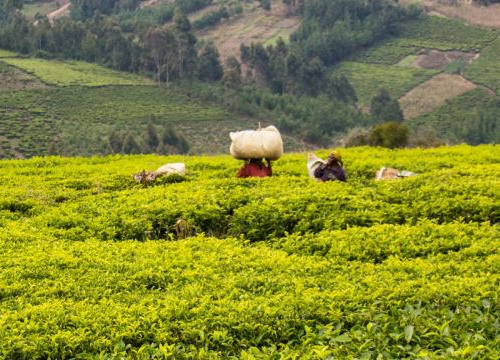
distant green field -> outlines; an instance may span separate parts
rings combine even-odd
[[[479,50],[485,47],[499,35],[499,30],[493,29],[483,28],[466,24],[457,20],[448,19],[440,17],[428,16],[409,23],[408,25],[403,27],[400,35],[399,33],[401,44],[408,46],[417,46],[425,48],[432,48],[442,50],[457,50],[468,51]]]
[[[38,59],[19,59],[9,58],[3,60],[7,63],[34,75],[47,84],[61,86],[71,86],[75,85],[86,86],[125,85],[136,85],[153,84],[153,81],[141,78],[133,74],[114,71],[97,65],[78,61],[61,61]]]
[[[408,55],[396,64],[396,66],[400,66],[405,67],[411,66],[412,63],[416,60],[417,60],[418,56],[416,55]]]
[[[0,92],[0,134],[10,140],[11,148],[6,145],[2,157],[11,157],[13,152],[18,152],[28,157],[36,155],[57,154],[69,156],[76,155],[106,154],[110,152],[108,144],[108,136],[110,132],[124,133],[129,131],[136,136],[139,141],[144,134],[146,125],[150,122],[156,125],[159,133],[166,124],[171,124],[184,133],[194,153],[202,153],[227,152],[229,144],[228,132],[258,125],[236,117],[219,107],[204,104],[199,101],[188,98],[183,90],[172,88],[159,88],[155,86],[116,86],[114,87],[67,87],[17,92]]]
[[[461,142],[465,140],[472,143],[477,140],[477,135],[482,129],[478,122],[481,117],[487,114],[497,119],[500,119],[500,102],[488,92],[482,89],[478,89],[468,92],[448,101],[441,107],[429,113],[410,120],[409,125],[414,127],[423,126],[429,127],[435,129],[437,134],[444,139],[452,143]],[[490,139],[498,138],[496,142],[500,141],[500,125],[496,129],[493,127],[488,135]],[[487,138],[484,142],[489,142]]]
[[[14,57],[18,55],[17,54],[13,52],[5,50],[0,49],[0,58]]]
[[[40,2],[28,4],[24,4],[22,9],[22,13],[28,18],[32,19],[33,18],[38,14],[45,16],[54,11],[58,8],[58,2],[56,1],[51,1],[49,2]]]
[[[410,22],[401,28],[400,32],[396,38],[390,38],[373,47],[369,48],[357,55],[354,59],[356,61],[381,64],[396,64],[408,55],[416,55],[420,49],[436,49],[444,51],[452,50],[473,51],[478,51],[486,47],[499,36],[500,30],[482,28],[468,25],[455,20],[431,16],[426,16]]]
[[[417,54],[419,48],[416,46],[404,45],[397,39],[392,39],[392,38],[384,41],[357,54],[353,59],[355,61],[365,63],[395,65],[407,56]]]
[[[4,63],[5,62],[0,61],[0,74],[9,74],[11,71],[12,67],[11,67]]]
[[[275,45],[279,38],[281,37],[285,43],[289,43],[289,39],[291,34],[293,31],[292,29],[281,29],[281,31],[280,31],[272,37],[268,39],[264,42],[264,46]]]
[[[336,73],[341,73],[345,75],[355,90],[358,97],[360,106],[368,106],[372,97],[377,93],[379,88],[384,88],[388,90],[392,97],[398,98],[411,89],[437,73],[437,71],[411,68],[402,66],[389,66],[377,64],[367,64],[356,62],[344,62],[333,71]]]
[[[500,38],[499,38],[483,50],[480,57],[471,64],[464,72],[464,76],[472,81],[485,86],[491,89],[500,95]]]

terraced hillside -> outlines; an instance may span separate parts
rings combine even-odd
[[[288,155],[275,162],[275,177],[260,179],[235,179],[239,162],[227,156],[207,157],[118,156],[64,159],[57,157],[0,161],[0,243],[3,250],[0,254],[0,358],[113,358],[136,359],[165,358],[317,359],[338,358],[498,358],[500,354],[498,319],[500,315],[499,291],[500,279],[500,152],[498,146],[462,146],[425,150],[387,150],[372,148],[352,148],[343,151],[349,183],[318,183],[308,178],[304,153]],[[188,168],[187,178],[168,178],[146,187],[132,181],[132,173],[183,160]],[[417,172],[418,176],[392,181],[373,181],[374,172],[383,165]]]
[[[54,61],[21,59],[4,52],[0,75],[4,90],[36,90],[34,95],[19,95],[25,101],[34,101],[33,106],[38,106],[36,115],[8,104],[15,101],[11,95],[4,94],[3,114],[10,114],[5,126],[10,128],[10,117],[17,123],[12,129],[28,128],[45,135],[14,136],[10,129],[2,139],[3,156],[27,156],[56,153],[69,155],[98,153],[105,154],[111,151],[107,143],[110,133],[118,133],[122,138],[131,131],[139,143],[143,140],[147,124],[151,122],[160,132],[168,122],[159,118],[173,117],[172,124],[185,134],[192,144],[191,151],[195,153],[227,152],[227,139],[220,134],[232,129],[255,127],[258,120],[253,121],[229,113],[226,104],[209,104],[203,99],[191,99],[187,90],[181,103],[193,104],[194,113],[184,109],[179,117],[168,110],[146,111],[149,97],[154,98],[166,107],[170,107],[170,92],[164,89],[158,92],[164,94],[158,98],[150,93],[155,91],[150,82],[131,75],[115,75],[107,70],[76,62],[61,62],[56,67]],[[497,106],[500,80],[500,39],[499,29],[474,26],[459,20],[433,16],[425,16],[401,26],[395,37],[388,38],[369,48],[360,49],[349,59],[328,70],[332,74],[345,74],[355,89],[358,99],[357,108],[368,115],[371,100],[381,87],[386,88],[392,97],[398,98],[408,124],[417,133],[422,128],[428,128],[448,143],[454,143],[473,140],[474,144],[481,141],[496,142],[500,137],[500,126],[490,119],[500,116],[500,111]],[[280,35],[287,39],[300,23],[300,18],[294,15],[293,9],[279,0],[272,0],[270,10],[265,10],[260,2],[249,2],[218,0],[198,11],[190,11],[189,16],[193,25],[224,7],[229,14],[211,25],[199,26],[197,33],[202,42],[214,40],[224,60],[230,56],[239,57],[240,44],[254,41],[272,45]],[[156,25],[162,10],[174,4],[170,1],[150,1],[142,3],[138,10],[145,18],[134,18],[130,12],[114,13],[115,19],[124,20],[120,16],[130,16],[129,21],[151,21]],[[107,108],[75,113],[87,120],[83,123],[62,105],[54,105],[57,97],[64,98],[68,104],[75,104],[61,93],[67,93],[81,98],[86,105],[95,98],[95,105]],[[303,119],[288,119],[289,114],[273,112],[259,117],[271,123],[282,120],[284,127],[297,126]],[[117,85],[140,86],[127,95],[120,94],[124,104],[107,106],[104,98],[120,92]],[[130,111],[139,121],[124,120],[122,109],[128,109],[127,101],[135,101],[140,112]],[[198,130],[204,106],[209,117],[216,118],[218,124]],[[81,137],[78,133],[90,123],[95,134]],[[303,145],[288,137],[289,149],[304,149]],[[39,107],[41,93],[48,94],[49,103]],[[245,104],[240,112],[255,117],[255,111],[245,111],[253,106]],[[82,93],[78,96],[75,91],[54,88],[78,86]],[[465,102],[468,108],[461,112],[454,106]],[[492,136],[474,135],[476,131],[491,132]],[[114,86],[105,90],[86,88],[98,86]],[[173,8],[169,8],[165,21],[172,18]],[[358,122],[349,126],[364,126],[368,122]],[[305,131],[295,129],[303,140]],[[113,126],[113,111],[119,114]],[[334,135],[336,142],[346,134]],[[190,117],[192,121],[180,121],[184,117]],[[470,103],[471,99],[478,99],[478,103]],[[52,146],[45,144],[50,137]],[[247,69],[243,66],[243,78]]]
[[[350,60],[342,63],[334,69],[334,73],[344,73],[357,91],[360,106],[368,108],[372,98],[380,87],[386,88],[393,97],[398,98],[408,123],[413,127],[428,127],[434,129],[439,136],[450,142],[463,141],[470,138],[468,134],[478,130],[477,125],[472,125],[470,114],[483,112],[485,103],[490,104],[487,109],[488,113],[500,115],[500,111],[496,105],[500,93],[498,91],[500,63],[494,59],[500,58],[499,39],[500,32],[496,30],[468,25],[456,20],[430,16],[425,17],[405,26],[397,38],[388,39],[377,46],[362,51]],[[471,102],[471,90],[480,89],[479,93],[484,98],[476,103]],[[490,126],[497,139],[498,126]],[[466,101],[467,109],[462,106],[452,107]],[[487,141],[498,142],[493,137]],[[451,112],[452,116],[441,116]]]
[[[139,145],[144,141],[147,124],[153,124],[159,135],[168,124],[185,135],[193,153],[223,153],[228,151],[230,139],[228,135],[230,131],[257,127],[258,122],[233,115],[220,107],[203,103],[199,100],[191,99],[186,91],[156,86],[153,81],[129,74],[112,71],[92,64],[70,61],[50,61],[39,59],[23,59],[15,57],[12,53],[2,52],[0,63],[0,78],[5,79],[0,86],[0,134],[2,134],[0,157],[27,157],[54,154],[70,156],[81,155],[109,154],[114,151],[110,148],[109,137],[112,132],[121,136],[129,133],[134,135]],[[292,140],[288,145],[295,146]]]
[[[260,43],[267,45],[272,44],[281,36],[286,42],[290,35],[296,30],[300,22],[300,17],[290,15],[290,9],[280,0],[273,0],[271,3],[271,10],[267,11],[258,6],[256,2],[244,3],[244,8],[243,13],[219,24],[214,27],[198,32],[198,36],[202,39],[214,41],[220,52],[222,59],[226,59],[231,56],[238,58],[240,57],[240,44]],[[195,19],[199,15],[195,15],[191,18]]]

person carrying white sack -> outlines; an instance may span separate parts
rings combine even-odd
[[[273,175],[271,161],[277,160],[283,153],[283,145],[280,133],[274,126],[263,127],[256,130],[248,130],[237,132],[230,132],[231,142],[230,152],[233,157],[240,160],[244,160],[244,163],[237,173],[237,177],[241,178],[252,177],[265,177]],[[267,164],[264,164],[264,158]]]

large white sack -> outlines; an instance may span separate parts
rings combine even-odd
[[[232,141],[230,148],[230,152],[233,157],[241,160],[255,158],[267,158],[270,160],[276,160],[282,156],[283,152],[283,145],[281,136],[278,130],[273,126],[268,126],[268,127],[256,130],[248,130],[236,132],[232,132],[229,134]]]
[[[184,176],[186,173],[186,167],[184,163],[167,163],[156,170],[157,175],[158,174],[167,175],[176,174]]]
[[[307,162],[308,173],[310,177],[314,179],[314,172],[319,166],[324,164],[326,163],[323,159],[319,158],[314,154],[309,152]]]

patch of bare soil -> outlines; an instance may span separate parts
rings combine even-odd
[[[500,28],[500,4],[495,4],[487,6],[481,6],[473,4],[467,0],[458,0],[454,1],[450,0],[421,0],[420,2],[423,6],[426,13],[450,18],[454,18],[462,20],[470,24],[495,28]],[[401,3],[409,3],[414,0],[402,0]]]
[[[10,67],[8,72],[0,72],[0,91],[8,91],[30,89],[35,89],[46,88],[47,86],[41,82],[35,77],[19,70],[13,67]]]
[[[264,42],[270,39],[277,38],[278,36],[287,37],[298,28],[300,21],[298,17],[289,15],[287,6],[280,1],[272,1],[271,11],[265,11],[255,3],[246,3],[243,14],[239,16],[231,18],[219,24],[217,27],[199,32],[197,35],[206,40],[212,39],[219,50],[221,58],[224,62],[230,55],[240,59],[240,46],[242,43],[249,44],[252,42]]]
[[[62,6],[60,7],[56,10],[52,12],[47,15],[48,19],[52,22],[55,18],[68,15],[71,6],[71,2],[68,0],[60,0],[59,2]]]
[[[142,1],[139,5],[139,8],[151,7],[159,4],[163,2],[159,0],[144,0],[146,1]]]
[[[448,64],[454,61],[459,60],[469,64],[480,55],[476,53],[469,53],[458,51],[449,51],[445,52],[436,50],[431,50],[426,54],[419,55],[415,61],[411,65],[415,67],[420,68],[440,70],[444,69]]]
[[[406,120],[429,112],[443,105],[448,100],[478,87],[473,83],[456,74],[451,74],[443,73],[436,76],[416,87],[399,99],[400,104]]]

